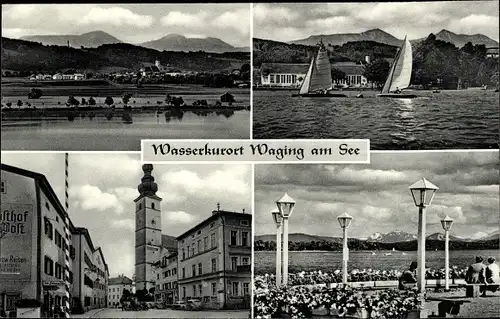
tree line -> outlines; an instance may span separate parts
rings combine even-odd
[[[350,250],[390,250],[394,249],[402,251],[417,251],[417,240],[411,241],[392,243],[386,243],[366,241],[357,239],[348,239],[348,246]],[[303,241],[297,242],[289,241],[289,251],[342,251],[342,243],[330,241]],[[499,239],[493,239],[495,240],[479,241],[472,241],[468,242],[464,241],[450,241],[449,246],[450,250],[471,250],[494,249],[499,249]],[[276,241],[270,241],[256,240],[254,243],[254,249],[257,251],[276,251]],[[444,250],[445,241],[435,240],[426,240],[426,250]]]

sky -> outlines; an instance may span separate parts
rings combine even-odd
[[[302,233],[314,235],[342,237],[341,229],[337,220],[338,216],[346,212],[353,217],[349,231],[350,237],[365,238],[376,232],[384,234],[393,231],[404,231],[411,234],[416,234],[418,222],[418,209],[415,205],[408,187],[423,177],[439,187],[431,206],[427,210],[427,236],[437,232],[444,233],[439,220],[449,215],[454,221],[450,234],[468,238],[478,238],[498,229],[499,221],[499,151],[485,152],[433,152],[371,153],[371,164],[331,165],[255,165],[255,221],[254,230],[256,235],[275,234],[276,230],[270,213],[276,206],[275,202],[286,192],[297,202],[289,221],[289,233]]]
[[[436,33],[444,29],[460,34],[474,34],[481,33],[497,41],[499,40],[499,5],[498,1],[452,1],[384,3],[308,3],[270,4],[260,3],[254,5],[253,37],[286,42],[306,38],[312,35],[344,33],[357,33],[372,29],[379,28],[400,39],[407,35],[409,39],[416,39],[426,37],[431,33]]]
[[[101,246],[112,277],[122,273],[132,279],[134,266],[135,218],[135,205],[133,200],[138,197],[137,187],[143,175],[139,154],[80,154],[70,153],[69,158],[69,192],[70,200],[69,215],[75,227],[84,227],[89,230],[94,246]],[[222,210],[251,212],[252,204],[251,188],[252,184],[251,166],[226,164],[214,165],[191,164],[179,165],[155,165],[152,173],[158,186],[157,195],[163,199],[161,203],[162,217],[162,233],[174,236],[180,235],[195,225],[209,217],[219,201]],[[34,154],[1,152],[2,163],[44,174],[58,196],[59,200],[64,204],[64,153],[38,153]]]
[[[138,43],[158,39],[168,34],[175,33],[184,35],[188,37],[216,37],[234,46],[250,46],[250,4],[200,4],[112,4],[108,5],[100,4],[38,4],[2,5],[2,36],[13,38],[29,35],[45,35],[78,34],[99,30],[106,32],[125,42]]]

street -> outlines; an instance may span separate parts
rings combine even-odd
[[[240,318],[245,319],[249,318],[250,310],[236,311],[189,311],[165,309],[153,309],[142,311],[122,311],[121,309],[109,308],[104,309],[93,310],[81,315],[72,315],[71,318]]]

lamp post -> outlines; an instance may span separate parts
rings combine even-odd
[[[287,286],[288,278],[288,220],[292,213],[295,205],[295,201],[286,193],[283,197],[276,202],[279,211],[283,219],[283,275],[282,273],[283,278],[282,281],[284,286]]]
[[[440,220],[443,228],[445,232],[445,290],[448,291],[449,289],[449,231],[452,227],[453,219],[452,219],[447,215],[444,219]]]
[[[341,227],[343,230],[343,273],[342,282],[344,286],[347,284],[347,272],[348,254],[349,252],[347,242],[347,228],[349,227],[353,217],[349,215],[346,212],[337,218]]]
[[[276,226],[276,285],[277,287],[281,286],[282,282],[281,274],[282,270],[282,262],[281,258],[282,252],[282,248],[281,250],[282,244],[281,238],[282,236],[282,217],[278,209],[279,208],[275,208],[271,213]]]
[[[421,179],[409,187],[415,204],[419,208],[418,229],[417,241],[418,245],[417,266],[417,284],[420,300],[419,314],[421,318],[427,318],[425,307],[425,247],[426,237],[425,239],[426,229],[425,207],[430,206],[438,187],[433,184],[424,178]]]

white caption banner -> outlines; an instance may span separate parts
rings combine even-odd
[[[141,162],[150,163],[193,162],[228,162],[269,163],[353,163],[370,164],[369,139],[331,139],[317,140],[295,139],[293,140],[141,140]]]

